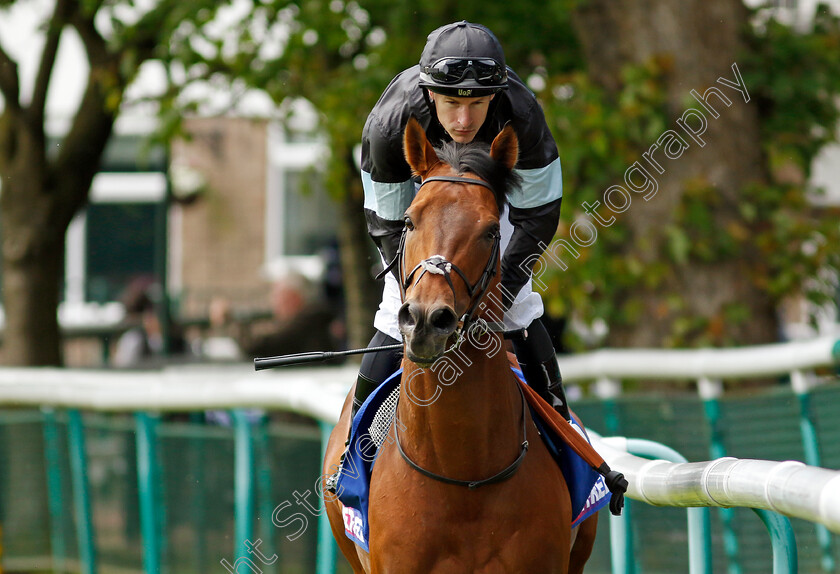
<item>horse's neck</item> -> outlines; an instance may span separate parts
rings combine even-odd
[[[405,361],[397,416],[400,435],[406,451],[422,466],[433,468],[440,472],[468,478],[480,477],[482,471],[497,471],[501,461],[511,462],[521,442],[522,416],[522,397],[518,390],[504,349],[500,348],[494,353],[465,345],[456,352],[450,352],[429,368],[421,369]]]

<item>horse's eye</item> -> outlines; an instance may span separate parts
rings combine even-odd
[[[405,228],[410,231],[414,229],[414,225],[410,218],[411,217],[405,216],[404,219]]]
[[[494,227],[487,231],[486,236],[487,239],[492,241],[493,240],[498,236],[500,232],[498,227]]]

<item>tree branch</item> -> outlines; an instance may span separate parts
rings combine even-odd
[[[84,46],[90,66],[86,89],[58,155],[50,169],[58,196],[57,207],[61,224],[68,223],[77,209],[84,204],[94,175],[98,171],[102,153],[110,137],[117,114],[125,83],[120,77],[118,55],[109,53],[106,41],[95,28],[93,19],[97,11],[80,7],[76,0],[65,0],[73,5],[66,15],[67,21],[78,33]]]
[[[69,21],[77,31],[84,45],[91,67],[92,74],[95,67],[105,64],[109,58],[106,42],[95,28],[94,19],[96,12],[91,12],[89,16],[83,13],[81,6],[76,6],[69,16]]]
[[[101,68],[92,68],[86,89],[69,131],[63,140],[59,154],[50,170],[55,182],[59,197],[59,210],[62,225],[68,223],[77,209],[85,203],[93,177],[99,169],[103,152],[111,135],[118,111],[118,105],[111,101],[109,93],[111,89],[118,90],[117,98],[122,94],[122,88],[107,86],[107,80],[103,80],[103,76],[112,76],[114,72]]]
[[[61,174],[61,180],[57,186],[60,190],[61,216],[68,222],[75,212],[86,200],[91,181],[98,170],[103,151],[111,135],[126,88],[141,64],[152,56],[162,30],[164,18],[177,6],[176,2],[165,0],[149,14],[144,15],[131,31],[124,34],[129,40],[125,45],[114,48],[108,44],[95,27],[96,4],[91,8],[78,6],[78,0],[63,0],[71,3],[74,7],[67,15],[68,21],[78,33],[84,45],[90,65],[90,74],[84,95],[53,167],[53,174]]]
[[[19,90],[19,81],[16,62],[10,58],[8,54],[3,49],[0,45],[0,92],[3,96],[7,108],[11,111],[20,111]]]
[[[67,22],[67,17],[69,10],[78,9],[77,3],[73,0],[57,0],[53,14],[49,21],[45,43],[34,86],[32,100],[29,108],[33,118],[37,123],[43,123],[46,98],[51,75],[54,67],[60,38],[63,29]]]
[[[154,56],[157,49],[171,33],[172,20],[178,21],[183,18],[178,18],[178,11],[184,11],[183,17],[194,11],[201,9],[203,3],[194,1],[190,7],[185,9],[183,3],[178,0],[160,0],[154,8],[148,11],[134,24],[129,28],[131,33],[127,33],[122,36],[131,40],[120,48],[124,51],[131,50],[136,54],[136,67]]]

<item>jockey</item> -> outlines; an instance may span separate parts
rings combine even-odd
[[[430,33],[418,64],[400,73],[390,83],[367,118],[362,137],[362,177],[365,195],[364,209],[369,233],[387,264],[395,257],[404,223],[403,215],[416,193],[417,185],[403,154],[402,138],[409,117],[417,118],[434,146],[450,140],[466,144],[474,140],[490,143],[508,122],[512,124],[518,138],[520,152],[516,170],[522,177],[522,186],[508,195],[508,205],[500,218],[502,227],[501,300],[506,309],[504,320],[507,330],[524,330],[522,337],[512,340],[515,352],[529,385],[569,421],[570,416],[551,338],[539,318],[544,311],[540,295],[531,291],[531,272],[536,259],[552,240],[558,224],[562,195],[561,167],[556,146],[536,97],[506,64],[502,47],[492,32],[482,25],[462,21],[440,27]],[[381,351],[364,355],[355,388],[353,415],[375,388],[400,367],[400,351]],[[381,303],[373,321],[376,330],[369,347],[397,344],[401,339],[396,317],[401,303],[399,284],[392,272],[387,274]]]

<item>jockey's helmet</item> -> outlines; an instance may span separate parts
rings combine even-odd
[[[496,37],[487,27],[478,24],[461,21],[443,26],[430,33],[420,59],[420,86],[445,95],[459,97],[478,97],[488,95],[507,88],[507,74],[503,49]]]

